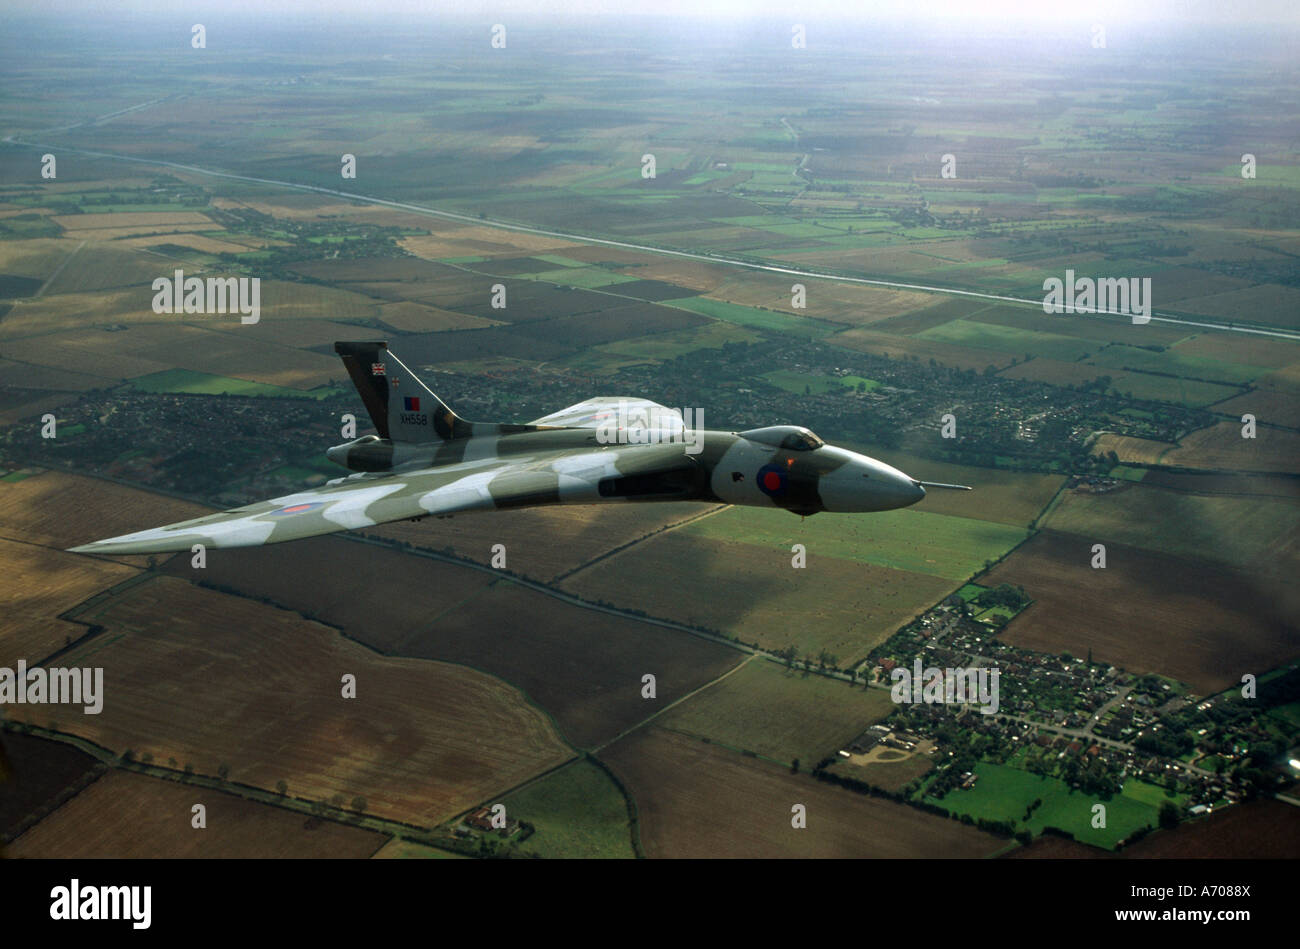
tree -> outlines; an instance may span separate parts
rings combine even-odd
[[[276,790],[278,794],[283,797],[287,794],[287,784],[285,780],[282,779],[276,782]]]
[[[1159,812],[1159,826],[1163,829],[1168,830],[1177,826],[1180,819],[1180,813],[1178,807],[1171,802],[1166,801],[1161,804]]]

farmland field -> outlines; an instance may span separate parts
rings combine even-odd
[[[1087,355],[1095,349],[1094,344],[1058,334],[1014,329],[966,320],[955,320],[918,334],[920,338],[956,343],[966,346],[996,350],[1015,354],[1024,353],[1066,361],[1074,361]]]
[[[387,655],[439,660],[477,668],[511,683],[544,709],[574,743],[587,748],[609,738],[655,711],[640,696],[640,677],[647,669],[656,669],[661,703],[668,703],[712,679],[741,659],[733,650],[638,622],[561,603],[486,572],[337,538],[319,538],[284,546],[211,553],[203,580],[304,613]],[[321,576],[348,576],[349,583],[325,592],[312,579]],[[185,559],[176,559],[168,571],[188,578],[194,575]],[[572,649],[581,651],[583,663],[561,661]]]
[[[1005,845],[1005,841],[969,827],[878,798],[865,797],[791,773],[786,769],[686,737],[651,728],[641,730],[607,749],[601,756],[626,784],[637,803],[643,847],[649,857],[968,857],[987,856]],[[809,816],[806,830],[791,828],[791,804],[803,802]]]
[[[526,821],[536,827],[536,833],[521,845],[524,851],[548,858],[629,858],[635,855],[632,848],[627,801],[618,786],[602,768],[585,759],[580,759],[503,799],[510,818]]]
[[[138,377],[132,380],[133,387],[145,392],[161,393],[165,392],[195,394],[277,397],[302,397],[304,393],[292,389],[186,370],[167,370],[162,372]],[[310,397],[323,398],[341,391],[336,389],[313,389]]]
[[[668,301],[669,305],[694,311],[703,315],[745,327],[778,331],[809,338],[816,338],[832,332],[833,328],[813,319],[796,317],[775,311],[755,308],[702,297],[691,297]]]
[[[168,523],[201,516],[212,511],[200,505],[98,479],[56,471],[45,471],[17,482],[0,483],[0,536],[16,541],[64,549],[100,538],[137,530],[160,523]],[[147,558],[138,556],[113,556],[107,559],[143,566]],[[68,516],[68,512],[78,512],[75,518]]]
[[[691,535],[683,528],[654,537],[565,579],[560,587],[589,600],[644,610],[649,615],[714,630],[776,651],[791,645],[808,654],[826,649],[844,659],[860,657],[888,636],[889,632],[941,598],[955,586],[950,579],[840,558],[809,547],[809,565],[804,571],[792,568],[790,545],[768,536],[760,545],[706,535]],[[649,582],[646,578],[672,577],[672,583]]]
[[[193,787],[131,773],[115,772],[97,781],[12,843],[8,855],[19,858],[94,859],[108,858],[246,858],[256,856],[287,858],[363,858],[371,855],[385,843],[381,834],[332,822],[306,828],[302,816],[217,791]],[[192,807],[198,803],[206,808],[208,829],[191,828]]]
[[[1092,451],[1096,454],[1107,454],[1113,451],[1121,462],[1139,464],[1158,464],[1164,455],[1177,446],[1167,443],[1109,433],[1104,433],[1095,441]]]
[[[1209,858],[1255,860],[1292,859],[1300,846],[1300,810],[1276,800],[1264,799],[1229,807],[1185,826],[1151,835],[1125,851],[1125,856],[1132,859]]]
[[[963,580],[981,569],[986,560],[997,558],[1023,540],[1027,532],[1022,528],[963,517],[954,517],[915,510],[877,512],[869,518],[830,514],[796,520],[785,510],[774,508],[732,508],[714,517],[698,520],[682,528],[680,533],[787,552],[793,543],[805,544],[811,563],[818,555],[954,580]]]
[[[129,579],[138,573],[136,568],[108,560],[95,560],[29,543],[0,538],[0,568],[8,580],[0,591],[0,666],[12,668],[20,658],[34,665],[62,648],[66,641],[78,639],[85,631],[85,627],[55,617],[105,588]]]
[[[1300,433],[1262,427],[1258,428],[1254,438],[1243,438],[1241,422],[1221,422],[1186,436],[1175,449],[1164,455],[1161,460],[1165,464],[1194,468],[1234,471],[1266,471],[1295,473],[1300,467],[1297,462],[1300,457]]]
[[[1041,533],[979,579],[985,586],[1006,583],[1022,586],[1035,602],[1006,627],[1000,637],[1012,645],[1052,654],[1093,655],[1095,659],[1137,673],[1158,671],[1188,684],[1197,694],[1209,694],[1240,680],[1243,670],[1267,669],[1295,655],[1300,646],[1300,636],[1289,619],[1295,609],[1277,598],[1275,583],[1249,573],[1222,570],[1215,565],[1127,547],[1107,537],[1107,567],[1103,570],[1090,567],[1095,534],[1077,535],[1048,530]]]
[[[1163,490],[1145,483],[1098,495],[1076,491],[1066,492],[1042,525],[1050,529],[1194,559],[1225,563],[1265,572],[1270,565],[1284,562],[1294,551],[1300,516],[1294,501],[1294,486],[1291,497],[1236,497],[1219,494],[1195,494]]]
[[[366,530],[368,534],[408,544],[416,548],[453,553],[460,558],[487,565],[493,560],[493,546],[500,543],[505,549],[505,568],[526,577],[549,581],[587,565],[622,546],[699,517],[710,516],[718,506],[671,502],[651,505],[625,505],[615,509],[599,504],[563,507],[542,507],[505,513],[488,512],[432,521],[390,523]]]
[[[104,769],[94,758],[68,745],[32,736],[7,731],[0,734],[3,747],[0,757],[9,768],[8,776],[0,767],[0,782],[5,784],[4,794],[0,794],[0,842],[12,839],[19,831],[32,823],[45,811],[56,806],[87,783],[97,779]]]
[[[654,720],[657,727],[700,737],[784,763],[799,760],[807,769],[845,745],[868,727],[895,710],[888,692],[850,687],[847,683],[785,670],[776,663],[756,659]]]
[[[1074,835],[1077,841],[1109,850],[1136,831],[1158,824],[1158,806],[1151,803],[1152,793],[1160,800],[1161,790],[1131,779],[1121,793],[1103,802],[1106,808],[1106,827],[1093,828],[1093,805],[1099,801],[1094,797],[1070,791],[1062,782],[1008,766],[985,762],[975,769],[980,778],[973,788],[950,791],[941,801],[933,801],[953,812],[967,814],[977,819],[1020,821],[1027,807],[1037,798],[1044,802],[1036,809],[1026,827],[1037,835],[1045,827],[1054,827]]]
[[[370,813],[415,823],[433,823],[572,755],[547,718],[515,690],[488,675],[461,666],[379,657],[324,626],[250,600],[205,590],[166,576],[136,587],[86,615],[106,630],[66,659],[73,666],[91,654],[103,669],[106,693],[119,696],[95,716],[70,716],[44,706],[32,707],[32,720],[41,725],[58,716],[66,729],[114,750],[192,765],[197,772],[212,775],[227,767],[233,780],[271,790],[282,779],[295,796],[318,800],[337,794],[366,797]],[[348,672],[358,680],[356,700],[341,697],[341,677]],[[249,628],[260,631],[254,640],[244,634]]]

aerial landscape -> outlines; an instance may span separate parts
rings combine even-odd
[[[312,21],[291,4],[208,13],[154,6],[72,17],[15,9],[0,47],[0,855],[8,858],[925,858],[990,859],[1296,858],[1300,843],[1300,15],[1279,12],[1279,22],[838,20],[831,14],[565,17],[471,5],[454,18],[354,12]],[[564,494],[586,474],[548,455],[520,457],[519,486],[470,503],[334,516],[321,502],[441,464],[474,422],[595,426],[561,411],[601,397],[666,406],[730,445],[774,425],[808,443],[762,441],[765,467],[724,464],[714,442],[617,450],[712,476],[711,487],[623,505],[624,488]],[[836,508],[826,480],[789,502],[804,463],[840,451],[916,486],[895,503]],[[96,543],[230,510],[267,526],[250,545],[227,550],[218,533],[161,548]],[[451,411],[420,436],[400,432],[440,399]],[[77,702],[53,699],[59,669],[77,681]],[[331,449],[385,445],[385,464]]]

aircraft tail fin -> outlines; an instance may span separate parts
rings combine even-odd
[[[335,351],[341,358],[371,417],[380,437],[397,442],[417,443],[466,437],[472,433],[472,424],[460,418],[419,380],[417,376],[388,349],[387,342],[341,342],[335,342]]]

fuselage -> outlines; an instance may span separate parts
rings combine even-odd
[[[876,459],[822,442],[808,430],[794,426],[778,426],[741,432],[643,428],[612,432],[594,429],[512,425],[476,425],[471,436],[429,443],[411,444],[369,436],[329,449],[327,456],[350,470],[359,472],[408,471],[457,465],[529,464],[530,456],[557,468],[554,489],[528,500],[529,504],[569,502],[691,500],[780,508],[802,515],[824,512],[868,512],[895,509],[914,504],[925,496],[925,489],[915,479]],[[555,454],[572,451],[573,472],[584,477],[565,478],[566,459],[555,460]]]

